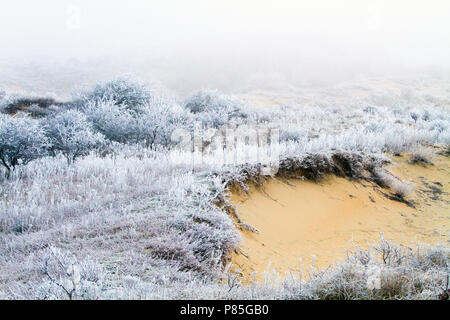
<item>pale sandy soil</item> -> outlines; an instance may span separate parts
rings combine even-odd
[[[380,238],[380,233],[384,232],[384,238],[411,247],[416,247],[418,243],[433,244],[449,244],[450,216],[450,158],[442,155],[434,159],[435,165],[426,167],[410,164],[408,156],[392,157],[393,163],[388,170],[402,179],[414,182],[416,186],[414,194],[407,198],[414,203],[415,209],[403,203],[389,199],[381,192],[390,193],[390,189],[382,189],[374,184],[365,181],[358,182],[332,176],[319,183],[297,180],[284,181],[278,180],[269,181],[265,186],[263,191],[251,188],[250,197],[240,194],[231,194],[231,201],[237,206],[240,217],[243,221],[257,229],[258,233],[247,231],[241,231],[243,240],[240,247],[241,253],[234,254],[232,258],[235,269],[239,269],[245,278],[250,279],[257,271],[256,279],[262,279],[264,271],[276,272],[283,275],[287,272],[297,273],[300,269],[306,277],[313,263],[316,268],[325,268],[346,257],[346,249],[354,249],[355,244],[365,249]]]

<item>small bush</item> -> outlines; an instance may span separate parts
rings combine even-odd
[[[363,112],[373,115],[375,115],[377,111],[378,111],[376,107],[372,106],[368,106],[362,110],[365,111]]]
[[[197,119],[214,127],[219,127],[233,120],[237,120],[247,118],[247,114],[243,111],[244,103],[237,98],[220,93],[219,91],[207,89],[203,89],[195,93],[185,101],[184,106],[191,112],[196,115]]]
[[[415,185],[411,183],[407,182],[405,182],[397,181],[390,186],[394,193],[401,198],[404,198],[409,196],[413,193],[415,189]]]
[[[307,132],[296,130],[285,129],[280,132],[280,142],[286,142],[290,141],[298,143],[303,139],[304,139],[308,136]]]
[[[419,118],[421,116],[416,112],[411,112],[410,115],[412,119],[413,119],[416,123]]]
[[[147,85],[137,80],[130,77],[120,77],[97,85],[90,91],[82,94],[82,99],[83,103],[90,102],[100,104],[106,101],[112,101],[118,105],[123,105],[128,110],[136,112],[140,111],[142,106],[148,102],[152,98],[152,93]]]
[[[427,149],[423,147],[418,147],[412,151],[411,156],[411,162],[414,164],[420,164],[424,166],[431,165],[433,165],[433,158],[434,156],[431,150]]]
[[[50,281],[45,283],[40,289],[40,299],[71,299],[82,298],[89,299],[93,290],[98,291],[103,279],[103,270],[101,266],[93,261],[87,260],[80,263],[73,255],[53,246],[49,246],[42,254],[42,274]]]
[[[98,103],[89,103],[83,108],[83,112],[92,123],[94,129],[102,134],[109,140],[124,143],[141,144],[147,147],[151,147],[157,144],[167,146],[171,144],[170,138],[173,131],[177,128],[184,128],[188,126],[189,115],[177,105],[172,105],[163,101],[143,105],[139,114],[129,111],[124,105],[118,105],[113,101],[109,100]]]
[[[384,131],[385,129],[385,125],[381,123],[377,122],[372,122],[365,126],[364,131],[367,133],[380,133]]]
[[[108,140],[124,143],[131,141],[135,133],[133,131],[135,119],[125,106],[116,104],[115,101],[108,100],[101,102],[90,102],[85,106],[83,107],[82,111],[86,116],[88,120],[92,123],[94,129],[105,136]]]

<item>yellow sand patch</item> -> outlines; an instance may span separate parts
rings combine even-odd
[[[353,249],[353,243],[365,248],[380,238],[381,231],[386,239],[411,246],[420,242],[430,244],[442,243],[447,245],[449,241],[450,214],[449,199],[450,176],[449,157],[437,156],[434,166],[425,167],[409,164],[407,157],[393,157],[394,164],[389,167],[390,171],[403,179],[410,180],[416,184],[416,189],[409,199],[415,203],[415,209],[406,204],[388,199],[382,193],[389,193],[389,189],[382,189],[372,183],[350,181],[346,179],[332,176],[319,183],[297,180],[283,181],[276,179],[267,182],[263,191],[252,188],[249,196],[235,193],[231,195],[231,200],[237,207],[240,218],[246,223],[257,229],[258,233],[247,231],[241,231],[243,240],[240,247],[241,253],[233,254],[232,261],[247,279],[256,271],[259,280],[263,272],[276,270],[280,274],[287,272],[308,271],[313,261],[316,268],[324,268],[345,257],[347,249]],[[302,258],[301,265],[298,258]]]

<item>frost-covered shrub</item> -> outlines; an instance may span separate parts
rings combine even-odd
[[[135,133],[133,129],[136,118],[128,111],[126,107],[122,105],[118,105],[112,100],[97,102],[99,103],[89,102],[82,110],[88,120],[93,124],[93,128],[110,140],[125,143],[132,140]]]
[[[219,127],[233,120],[239,121],[240,120],[249,117],[244,110],[244,103],[240,100],[234,97],[223,94],[216,90],[204,89],[195,93],[184,101],[184,106],[193,113],[195,114],[197,119],[214,127]]]
[[[448,121],[439,120],[435,120],[430,122],[429,130],[432,131],[436,131],[439,133],[441,133],[449,129],[449,125]]]
[[[7,169],[8,173],[15,167],[20,164],[25,164],[45,154],[45,150],[48,145],[48,141],[44,134],[43,130],[37,121],[26,118],[14,118],[8,115],[0,114],[0,160],[2,165]]]
[[[137,118],[135,131],[137,135],[135,139],[137,143],[143,143],[147,147],[156,145],[169,146],[172,144],[171,137],[172,133],[177,129],[183,129],[188,130],[192,129],[193,124],[192,117],[187,111],[177,104],[172,104],[168,102],[158,101],[160,102],[144,105],[142,114]]]
[[[101,133],[110,140],[122,143],[137,143],[142,144],[147,147],[157,144],[167,146],[171,143],[170,138],[173,131],[177,128],[186,128],[189,124],[189,114],[179,106],[161,101],[143,105],[139,114],[129,111],[124,105],[118,105],[113,101],[108,100],[100,103],[94,103],[90,102],[83,110],[87,117],[93,124],[95,130]]]
[[[99,264],[91,260],[87,260],[80,262],[71,254],[52,245],[43,251],[42,256],[42,267],[41,272],[49,281],[43,283],[38,290],[41,299],[63,299],[92,298],[92,296],[98,295],[103,278],[103,269]]]
[[[287,141],[300,142],[302,138],[306,137],[305,136],[304,132],[302,132],[295,130],[282,130],[280,134],[280,141]]]
[[[72,162],[77,158],[88,154],[93,149],[100,146],[104,141],[103,135],[100,133],[93,133],[92,125],[84,114],[75,110],[69,110],[58,114],[46,120],[44,125],[45,135],[48,137],[50,144],[49,150],[53,156],[57,154],[55,153],[61,152],[70,164]]]
[[[216,111],[222,108],[226,108],[226,104],[221,104],[220,98],[220,94],[215,90],[205,89],[199,91],[195,93],[185,101],[185,107],[189,109],[193,113],[197,113],[209,111]]]
[[[151,99],[152,95],[151,89],[145,84],[131,77],[127,76],[125,77],[120,77],[97,85],[90,91],[82,94],[82,99],[83,103],[92,102],[100,104],[106,101],[114,101],[115,104],[122,105],[127,109],[131,111],[138,112],[140,111],[141,107]]]
[[[368,106],[362,110],[366,113],[368,113],[374,115],[375,115],[377,111],[378,111],[376,107],[372,106]]]
[[[412,119],[413,119],[416,123],[419,118],[421,116],[416,112],[411,112],[410,115]]]
[[[382,132],[385,128],[385,125],[382,123],[377,122],[373,121],[374,122],[371,122],[367,125],[365,126],[364,131],[368,133],[378,133]]]
[[[431,115],[429,111],[428,110],[424,110],[422,116],[422,120],[425,121],[429,121],[431,119]]]

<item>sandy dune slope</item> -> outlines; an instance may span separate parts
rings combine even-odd
[[[232,261],[245,277],[256,276],[260,280],[263,272],[275,270],[279,273],[303,271],[305,275],[310,271],[311,263],[317,268],[324,268],[345,257],[347,249],[354,249],[354,244],[365,248],[379,238],[382,231],[386,240],[392,240],[407,246],[415,246],[419,243],[433,244],[449,242],[450,214],[450,162],[448,156],[440,155],[434,159],[434,164],[426,167],[410,163],[408,156],[392,157],[393,164],[387,169],[401,179],[413,182],[416,186],[414,193],[408,199],[414,207],[390,199],[385,195],[393,193],[388,189],[383,189],[372,183],[364,181],[358,182],[332,176],[319,183],[297,180],[284,181],[274,180],[267,183],[263,190],[251,189],[250,196],[239,194],[233,194],[230,199],[237,207],[240,217],[247,223],[256,228],[259,232],[242,231],[241,252],[234,255]]]

